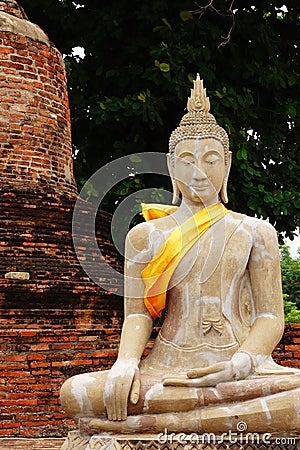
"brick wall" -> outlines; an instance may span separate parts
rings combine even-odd
[[[70,430],[76,427],[73,421],[64,414],[59,405],[59,389],[65,379],[74,374],[96,370],[103,370],[109,368],[116,358],[122,319],[122,304],[115,299],[101,304],[102,312],[97,309],[86,311],[78,309],[69,314],[69,320],[64,309],[59,308],[54,312],[39,310],[32,312],[25,308],[12,313],[10,319],[1,324],[0,339],[0,424],[0,436],[34,436],[38,437],[53,436],[64,436]],[[284,337],[274,353],[275,360],[283,365],[300,368],[300,354],[299,350],[300,332],[300,324],[288,324]]]
[[[286,324],[285,329],[284,335],[282,339],[277,347],[273,353],[273,357],[278,364],[289,367],[294,367],[300,369],[300,323],[292,323],[290,324]]]
[[[25,13],[14,0],[0,0],[0,231],[0,435],[45,436],[57,436],[66,434],[65,427],[71,422],[61,411],[58,401],[59,388],[65,379],[75,373],[110,366],[116,353],[123,307],[121,297],[105,291],[88,277],[79,264],[72,242],[72,215],[77,193],[73,175],[71,148],[70,115],[66,87],[66,77],[62,56],[39,27],[29,22]],[[102,253],[100,258],[93,246],[93,240],[89,234],[91,225],[88,221],[78,231],[92,267],[100,267],[102,281],[113,291],[119,289],[119,280],[109,274],[106,263],[122,271],[114,248],[107,238],[110,232],[110,215],[99,211],[96,221],[97,243]],[[5,278],[9,272],[29,273],[29,280]],[[94,213],[92,206],[83,201],[80,207],[86,216]]]
[[[20,15],[20,10],[9,5],[14,2],[0,2],[0,115],[0,155],[1,187],[18,187],[24,191],[28,188],[60,193],[66,195],[76,195],[76,188],[73,176],[73,169],[71,149],[70,113],[66,85],[66,77],[64,65],[61,55],[44,33],[33,24],[24,19],[11,15],[14,10]]]
[[[24,8],[21,8],[15,0],[6,0],[0,2],[0,11],[6,12],[7,13],[12,14],[17,17],[21,19],[27,19],[27,16],[23,9]]]
[[[65,314],[57,308],[54,318],[40,310],[33,315],[28,310],[18,311],[4,327],[1,323],[0,340],[0,347],[1,351],[0,364],[0,436],[35,436],[39,437],[52,436],[64,436],[74,425],[72,420],[66,417],[59,405],[59,390],[65,379],[74,374],[110,367],[116,356],[120,327],[120,315],[114,315],[114,306],[110,304],[111,314],[100,317],[99,311],[97,321],[87,323],[83,313],[79,310],[75,312],[76,320],[65,324]]]
[[[72,242],[72,216],[75,200],[57,195],[39,193],[1,190],[0,195],[0,435],[45,436],[63,436],[71,422],[61,411],[58,401],[59,389],[64,380],[75,373],[110,367],[116,355],[123,313],[123,301],[121,297],[107,292],[90,280],[79,264]],[[102,279],[107,281],[113,291],[119,287],[116,280],[109,278],[105,261],[121,273],[122,267],[118,261],[114,247],[108,240],[111,216],[103,211],[97,215],[96,226],[97,241],[104,259],[100,261],[98,255],[90,255],[91,264],[100,265]],[[5,274],[12,271],[21,271],[30,273],[30,280],[6,279]],[[88,250],[90,238],[85,227],[82,231],[82,239]],[[82,207],[87,217],[92,207],[82,200]]]

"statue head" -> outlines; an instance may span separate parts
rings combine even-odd
[[[221,144],[224,154],[224,180],[219,192],[224,203],[228,203],[227,190],[227,180],[229,173],[231,162],[231,153],[229,150],[229,140],[226,131],[218,125],[213,115],[209,113],[210,107],[209,99],[206,94],[206,90],[203,86],[203,82],[200,78],[199,73],[194,81],[194,87],[191,91],[191,95],[188,99],[187,104],[188,113],[184,115],[178,127],[171,134],[169,142],[169,167],[172,180],[174,194],[173,197],[173,204],[178,197],[179,191],[178,186],[173,172],[176,158],[176,149],[178,145],[184,141],[214,140]]]

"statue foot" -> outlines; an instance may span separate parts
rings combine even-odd
[[[93,435],[104,432],[133,434],[140,433],[158,433],[163,432],[167,429],[177,432],[180,432],[184,429],[199,432],[203,431],[201,425],[201,410],[198,409],[187,413],[169,413],[128,416],[125,421],[111,421],[105,418],[83,418],[79,420],[79,428],[82,433]]]
[[[208,432],[218,434],[226,433],[230,430],[234,432],[240,431],[239,424],[243,422],[244,432],[266,433],[294,431],[299,433],[300,427],[298,418],[300,411],[300,388],[281,393],[243,402],[198,408],[184,412],[170,412],[157,414],[131,415],[124,421],[111,421],[103,417],[90,417],[80,419],[79,426],[81,432],[89,435],[98,434],[102,432],[121,433],[160,433],[165,431],[172,432],[201,433]]]

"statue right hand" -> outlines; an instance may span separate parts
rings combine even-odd
[[[110,370],[108,374],[104,389],[104,394],[103,396],[108,418],[110,420],[118,420],[116,421],[126,420],[127,414],[128,399],[130,398],[131,403],[136,404],[139,397],[140,388],[139,375],[138,360],[135,358],[124,359],[126,358],[120,358],[115,363]]]

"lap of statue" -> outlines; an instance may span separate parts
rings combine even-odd
[[[243,380],[222,382],[214,386],[198,386],[199,378],[188,379],[178,376],[170,379],[161,374],[154,377],[148,374],[138,373],[134,367],[135,377],[133,383],[127,379],[128,365],[119,360],[117,370],[121,375],[122,381],[118,391],[114,397],[109,399],[112,381],[108,379],[109,371],[101,371],[77,375],[67,380],[61,389],[61,402],[64,410],[76,420],[84,420],[90,432],[112,431],[126,433],[162,432],[166,428],[171,431],[199,432],[224,432],[234,428],[236,424],[242,421],[246,423],[248,431],[258,432],[298,430],[298,413],[300,406],[300,374],[282,370],[276,375],[251,375]],[[110,421],[106,416],[106,401],[112,401]],[[126,416],[121,414],[122,402],[126,404]],[[128,397],[124,388],[126,382],[131,386]]]

